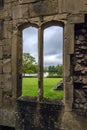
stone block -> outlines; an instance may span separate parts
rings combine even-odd
[[[18,5],[16,2],[14,5],[13,3],[12,10],[12,16],[13,20],[17,19],[21,17],[22,17],[22,12],[20,11],[21,9],[21,5]]]
[[[12,78],[10,74],[5,74],[4,76],[3,74],[3,79],[4,81],[3,86],[4,86],[3,90],[4,92],[8,92],[10,95],[12,91]]]
[[[4,60],[3,61],[3,73],[11,73],[11,59],[6,59]]]
[[[3,38],[3,20],[0,20],[0,40],[4,39]]]
[[[82,78],[84,77],[80,76],[73,76],[73,79],[75,83],[82,83]]]
[[[12,3],[10,2],[6,4],[4,4],[4,14],[5,20],[10,21],[8,20],[12,20],[12,13],[11,9],[12,7]]]
[[[9,45],[7,46],[3,46],[3,58],[6,59],[11,57],[11,46]]]
[[[3,93],[2,92],[2,87],[0,85],[0,108],[1,108],[3,103],[2,102]]]
[[[13,10],[12,15],[13,13],[13,18],[14,20],[18,19],[22,19],[30,17],[29,16],[29,6],[25,4],[23,5],[13,5]]]
[[[80,23],[84,23],[85,21],[84,15],[82,14],[73,14],[75,15],[71,15],[69,18],[69,23],[75,23],[73,24]]]
[[[27,5],[23,5],[22,4],[20,12],[21,10],[22,13],[22,17],[20,18],[24,18],[22,19],[27,18],[29,17],[29,6]]]
[[[7,110],[6,108],[4,109],[0,109],[0,125],[2,125],[5,126],[3,125],[10,127],[15,127],[15,114],[14,110]]]
[[[63,68],[64,70],[63,74],[64,72],[64,77],[69,77],[70,75],[70,55],[66,55],[65,53],[64,60],[64,68]],[[67,65],[67,63],[68,63],[68,64]]]
[[[79,11],[78,7],[79,1],[73,0],[72,2],[69,0],[63,0],[63,12],[74,13],[79,13]],[[67,6],[68,4],[68,8]]]
[[[68,24],[68,22],[64,29],[64,50],[66,54],[73,54],[74,52],[74,25],[72,24]]]
[[[0,61],[2,59],[3,55],[3,50],[1,45],[0,47]]]
[[[27,4],[35,2],[38,2],[38,0],[19,0],[19,4]]]
[[[4,81],[3,78],[3,74],[0,74],[0,86],[2,86]]]
[[[81,65],[80,64],[76,64],[75,69],[74,67],[74,71],[82,71],[83,69]]]
[[[61,13],[63,12],[63,1],[62,0],[58,0],[58,12]]]
[[[84,12],[82,11],[87,11],[87,0],[82,1],[84,0],[79,0],[78,5],[79,12],[80,11]]]
[[[56,14],[58,11],[58,5],[57,0],[52,1],[54,0],[48,0],[50,1],[43,0],[45,1],[38,1],[37,3],[31,4],[29,6],[30,13],[30,17],[42,16],[45,15]]]
[[[87,76],[83,76],[82,80],[83,84],[87,84]]]
[[[12,31],[13,27],[12,26],[12,22],[8,21],[5,21],[4,24],[4,29],[3,34],[5,39],[8,38],[6,39],[11,39],[12,35]]]
[[[64,27],[64,23],[66,23],[67,18],[67,14],[55,14],[57,15],[49,16],[45,16],[43,20],[45,21],[43,22],[48,22],[53,20],[54,18],[54,21],[59,21],[59,25],[58,24],[58,23],[55,25],[61,26]],[[34,18],[33,17],[33,19],[34,19]],[[35,18],[35,20],[36,20],[36,19]],[[39,20],[38,19],[38,21],[39,21]],[[60,21],[61,21],[61,22],[60,23]]]
[[[11,2],[11,0],[4,0],[5,5],[6,4]],[[14,0],[12,0],[12,1],[13,1]],[[15,0],[15,1],[16,1],[17,0]]]
[[[73,83],[69,83],[67,82],[64,84],[65,88],[65,96],[64,97],[65,103],[69,103],[68,102],[72,104],[73,102]]]
[[[2,74],[3,70],[3,62],[4,61],[0,60],[0,74]]]

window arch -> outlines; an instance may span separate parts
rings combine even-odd
[[[44,42],[44,30],[49,27],[53,26],[58,27],[59,25],[62,29],[63,27],[63,23],[62,22],[54,21],[50,21],[52,22],[48,22],[38,27],[37,25],[29,23],[26,23],[22,25],[19,27],[21,34],[22,34],[23,29],[27,29],[25,28],[30,27],[37,28],[38,32],[38,51],[36,50],[38,53],[38,91],[37,89],[38,93],[37,96],[40,101],[44,96],[43,80],[43,69],[44,71],[43,66],[43,54],[44,44],[43,46]],[[23,79],[19,78],[18,78],[18,83]],[[23,46],[21,43],[21,49],[23,52]],[[17,71],[19,71],[18,74],[19,75],[20,75],[21,70],[20,72],[20,70]],[[19,58],[21,56],[18,56],[18,60]],[[20,48],[19,46],[18,48]],[[19,76],[17,76],[19,77],[21,76]],[[19,44],[20,46],[20,43]]]

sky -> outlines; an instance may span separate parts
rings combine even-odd
[[[44,59],[44,66],[48,67],[49,66],[55,66],[61,64],[62,64],[63,46],[63,28],[58,26],[52,26],[50,27],[45,29],[43,35],[44,33],[44,39],[43,37],[44,43],[44,53],[43,51]],[[35,58],[38,64],[38,29],[34,27],[30,27],[23,30],[23,52],[30,53],[34,58],[35,56]]]

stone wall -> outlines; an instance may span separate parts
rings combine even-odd
[[[30,110],[30,106],[38,106],[37,104],[38,102],[40,106],[41,113],[42,123],[43,124],[47,123],[47,128],[44,125],[44,129],[56,129],[75,130],[81,130],[86,129],[86,125],[87,119],[86,117],[87,113],[87,83],[86,79],[87,69],[86,67],[87,57],[86,51],[87,47],[86,45],[87,41],[87,4],[87,0],[72,0],[74,1],[66,0],[1,0],[0,3],[0,125],[3,126],[15,127],[17,125],[16,130],[21,130],[21,125],[19,128],[19,125],[23,119],[25,123],[23,126],[22,130],[28,129],[28,127],[32,127],[31,124],[30,119],[33,114],[38,114],[38,111]],[[53,25],[62,26],[64,30],[63,60],[64,64],[63,65],[64,73],[63,77],[64,91],[64,99],[63,103],[65,104],[61,108],[60,105],[56,105],[56,108],[54,108],[55,104],[53,102],[49,107],[49,103],[47,102],[40,103],[43,98],[43,80],[42,75],[43,71],[43,55],[42,57],[43,51],[43,30],[48,27]],[[17,99],[22,95],[22,74],[21,70],[22,58],[22,30],[28,26],[33,26],[38,28],[39,54],[39,93],[38,98],[39,96],[39,101],[32,102],[32,105],[28,106],[28,102],[30,105],[30,99],[26,99],[22,100],[17,103]],[[61,128],[55,127],[54,126],[55,119],[57,124],[58,127],[59,118],[55,117],[56,113],[60,118],[60,113],[63,111],[63,115],[61,115]],[[43,117],[47,115],[47,116],[48,122],[45,122],[45,117]],[[48,119],[51,115],[52,120]],[[39,124],[39,118],[37,123],[35,124]],[[31,112],[29,114],[28,108]],[[52,107],[52,113],[50,112]],[[42,104],[44,105],[42,109]],[[46,114],[44,116],[42,113]],[[27,124],[30,123],[30,126]],[[63,110],[64,106],[64,112]],[[20,112],[23,111],[23,113]],[[47,114],[45,112],[49,113]],[[34,125],[34,120],[33,123]]]
[[[87,63],[87,50],[86,52],[87,46],[87,21],[83,24],[84,23],[80,24],[77,24],[75,27],[75,46],[74,61],[74,72],[73,70],[74,78],[74,98],[75,100],[74,105],[76,109],[82,109],[82,112],[80,113],[85,113],[83,114],[87,115],[87,65],[86,67]]]
[[[56,130],[60,130],[61,124],[62,111],[61,111],[63,108],[63,103],[60,101],[56,101],[52,100],[44,99],[40,102],[38,104],[37,99],[37,98],[22,97],[18,99],[18,115],[16,115],[17,123],[17,129],[26,130],[32,129],[33,130],[52,130],[52,129]]]

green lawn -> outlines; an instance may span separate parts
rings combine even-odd
[[[44,97],[47,98],[59,99],[63,99],[63,90],[56,90],[56,91],[52,89],[54,89],[56,85],[56,84],[62,80],[61,78],[44,78]],[[25,96],[32,96],[33,97],[38,95],[38,79],[36,78],[23,78],[22,87],[22,95]]]

